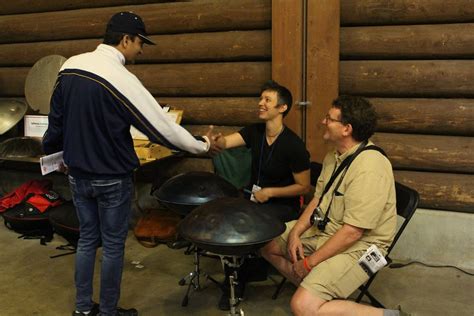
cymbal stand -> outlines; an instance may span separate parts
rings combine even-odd
[[[207,279],[218,285],[219,287],[223,287],[219,282],[200,269],[200,262],[201,250],[194,245],[189,252],[194,251],[194,271],[191,272],[186,276],[181,279],[178,284],[183,287],[188,281],[188,286],[184,297],[183,298],[181,305],[184,307],[188,305],[189,295],[191,288],[196,291],[201,290],[200,277],[201,275]]]

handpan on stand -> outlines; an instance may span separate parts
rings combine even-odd
[[[245,199],[229,197],[215,199],[197,208],[181,221],[178,230],[182,237],[195,244],[199,248],[220,255],[223,263],[231,267],[234,271],[230,278],[230,284],[231,294],[230,299],[231,315],[240,315],[242,311],[236,313],[236,306],[238,302],[235,297],[234,290],[238,277],[236,269],[242,264],[246,256],[257,251],[270,241],[284,232],[286,225],[257,204]]]
[[[169,209],[184,217],[190,213],[193,209],[217,198],[226,197],[237,197],[239,193],[235,187],[224,179],[215,174],[207,172],[190,172],[178,175],[168,180],[152,193],[155,198],[162,204]],[[182,306],[187,306],[191,287],[195,290],[201,290],[200,277],[201,275],[220,286],[218,282],[200,270],[200,257],[204,252],[193,244],[184,252],[187,254],[194,253],[194,270],[180,280],[178,285],[185,286],[188,282],[188,287],[185,295],[182,301]],[[174,246],[170,248],[176,249]]]

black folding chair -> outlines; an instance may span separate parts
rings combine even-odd
[[[397,214],[404,220],[398,230],[390,247],[388,248],[386,258],[389,265],[392,260],[388,257],[391,251],[400,237],[413,215],[418,205],[419,200],[419,196],[418,192],[402,184],[395,182],[396,196],[396,206]],[[360,302],[364,295],[368,297],[372,306],[384,308],[383,304],[382,304],[367,290],[372,283],[377,274],[374,274],[365,284],[360,286],[359,289],[360,293],[356,299],[356,302]],[[283,278],[271,298],[276,300],[287,278]],[[317,163],[312,163],[312,173],[314,166],[315,170],[319,167]],[[312,184],[315,185],[312,178]]]
[[[386,258],[389,265],[392,260],[388,257],[391,251],[402,234],[408,224],[414,213],[417,207],[419,200],[419,196],[418,192],[406,186],[397,182],[395,183],[396,193],[396,205],[397,213],[403,220],[402,224],[398,230],[390,247],[388,248]],[[359,287],[360,293],[356,299],[356,302],[360,302],[363,296],[367,296],[369,299],[372,306],[384,308],[383,304],[382,304],[367,290],[372,283],[377,274],[374,274],[365,284]]]

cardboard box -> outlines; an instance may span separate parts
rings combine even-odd
[[[172,151],[166,147],[156,144],[152,143],[147,140],[134,140],[134,149],[139,159],[148,161],[150,160],[154,160],[166,157],[172,155]]]
[[[180,125],[182,118],[183,114],[183,110],[169,110],[169,111],[165,113],[175,122]],[[133,139],[136,140],[149,140],[147,136],[132,126],[130,130]]]

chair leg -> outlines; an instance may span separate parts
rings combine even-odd
[[[283,278],[279,284],[278,285],[273,295],[272,294],[272,299],[275,300],[278,296],[281,291],[282,288],[286,281],[286,279],[284,276]]]
[[[375,307],[381,308],[385,308],[385,306],[381,303],[368,291],[367,290],[365,294],[369,299],[370,301],[372,306]]]
[[[360,292],[355,301],[355,302],[359,303],[362,300],[363,296],[367,296],[369,298],[370,302],[373,307],[385,308],[383,304],[378,301],[368,290],[369,287],[374,279],[375,275],[374,276],[370,278],[366,284],[359,287]]]

